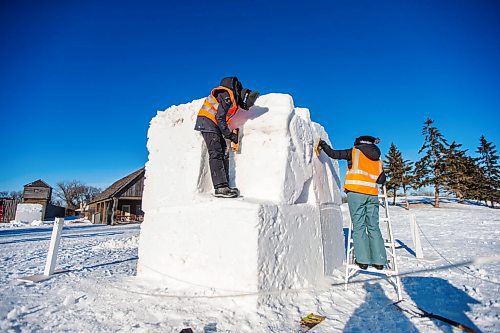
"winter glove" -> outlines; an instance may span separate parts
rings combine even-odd
[[[319,148],[323,150],[324,150],[325,147],[328,147],[328,145],[325,141],[324,142],[321,138],[318,144]]]
[[[235,133],[231,133],[228,137],[229,140],[235,144],[239,143],[238,142],[238,135]]]
[[[386,176],[384,172],[382,172],[379,176],[376,181],[376,183],[380,185],[384,185],[386,182]]]

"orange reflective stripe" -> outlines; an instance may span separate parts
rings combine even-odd
[[[213,110],[213,106],[208,102],[208,97],[204,102],[198,113],[198,116],[203,116],[207,118],[208,118],[215,123],[217,123],[216,120],[215,116],[216,114],[216,110]]]
[[[207,98],[207,103],[213,107],[213,105],[218,105],[218,101],[217,100],[213,95],[209,95]],[[216,111],[216,107],[214,110]]]
[[[226,115],[226,121],[228,125],[238,110],[238,106],[235,100],[234,95],[231,89],[224,87],[220,86],[213,89],[210,95],[205,99],[203,104],[198,113],[198,116],[203,116],[211,120],[217,124],[216,116],[219,103],[215,97],[218,90],[223,90],[229,93],[232,104],[232,107],[228,111]]]
[[[356,170],[358,169],[359,161],[359,156],[360,150],[356,149],[353,148],[352,153],[354,156],[352,165],[352,169]]]
[[[378,175],[376,175],[370,174],[364,171],[360,170],[351,170],[346,172],[349,174],[358,174],[367,176],[374,180],[378,179]]]
[[[373,195],[378,195],[378,188],[376,182],[382,171],[382,161],[373,161],[368,158],[358,148],[352,148],[352,164],[351,168],[347,170],[344,188],[349,191]]]
[[[346,180],[345,184],[360,185],[368,187],[377,187],[377,184],[375,183],[363,181],[355,180]]]

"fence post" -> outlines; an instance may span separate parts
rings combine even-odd
[[[421,259],[424,257],[420,238],[420,235],[416,219],[416,215],[414,214],[410,214],[410,225],[412,236],[414,246],[415,250],[416,258]]]
[[[56,218],[54,224],[50,243],[49,248],[44,274],[45,276],[49,276],[53,274],[55,269],[57,258],[57,254],[60,241],[62,228],[64,223],[64,218]]]
[[[62,273],[66,270],[55,270],[57,258],[57,254],[60,241],[61,237],[61,233],[63,226],[64,222],[64,218],[56,218],[54,222],[47,258],[45,269],[43,274],[39,274],[23,277],[17,278],[17,280],[25,282],[34,283],[42,282],[51,278],[55,274]]]

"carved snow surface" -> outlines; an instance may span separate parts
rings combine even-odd
[[[240,128],[240,153],[230,153],[230,185],[240,188],[242,197],[234,199],[213,198],[207,150],[201,134],[193,129],[203,99],[162,110],[152,119],[148,134],[149,159],[146,165],[146,176],[143,200],[144,217],[139,243],[138,277],[154,279],[171,290],[208,294],[255,293],[277,289],[309,287],[321,283],[323,277],[342,264],[344,249],[338,167],[337,163],[322,154],[319,158],[314,155],[314,146],[320,137],[328,141],[328,137],[321,125],[311,121],[308,109],[294,107],[291,95],[273,93],[261,96],[249,111],[240,110],[231,123],[231,128]]]

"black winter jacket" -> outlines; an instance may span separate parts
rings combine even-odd
[[[348,164],[348,168],[352,168],[352,149],[338,150],[333,150],[328,144],[324,144],[322,147],[323,150],[330,158],[335,159],[347,160]],[[354,147],[361,150],[366,157],[373,161],[377,161],[380,160],[381,152],[379,148],[374,144],[361,144]],[[385,184],[386,180],[386,176],[383,170],[376,182],[381,185]]]
[[[220,133],[226,138],[230,137],[231,132],[227,124],[226,119],[227,112],[231,108],[232,104],[230,99],[229,92],[223,91],[217,95],[217,99],[219,103],[216,116],[217,124],[208,118],[203,116],[198,116],[196,122],[195,126],[195,130],[203,132],[207,132]]]
[[[230,110],[233,105],[229,93],[221,89],[218,94],[215,96],[219,104],[215,118],[216,118],[217,124],[207,118],[202,116],[198,116],[195,125],[195,130],[203,132],[210,132],[222,134],[225,138],[229,138],[231,132],[227,124],[226,119],[227,112]],[[236,77],[226,77],[221,81],[220,85],[232,90],[236,103],[240,105],[239,97],[242,86]]]

